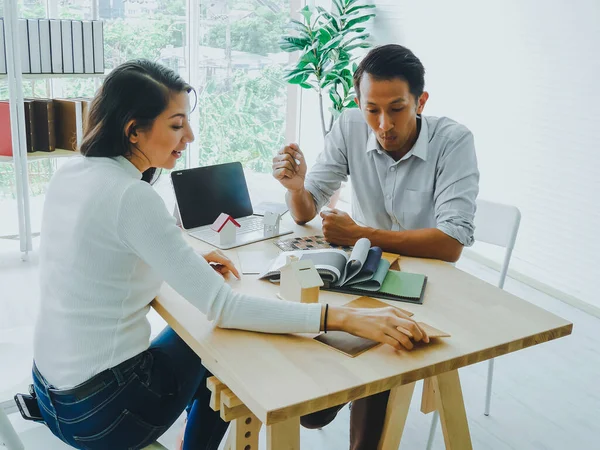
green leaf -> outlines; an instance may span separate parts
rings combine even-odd
[[[298,83],[300,87],[301,87],[305,89],[312,89],[313,87],[314,86],[310,84],[305,82],[300,82],[302,83]]]
[[[306,74],[310,75],[310,74],[314,73],[314,69],[310,68],[299,68],[288,71],[285,75],[286,80],[287,79],[295,76],[301,74]]]
[[[364,40],[368,38],[369,37],[369,33],[365,33],[357,35],[346,41],[345,40],[344,46],[349,44],[357,40]]]
[[[325,28],[319,28],[317,37],[321,45],[322,44],[323,45],[330,41],[331,41],[332,37],[331,33]]]
[[[357,12],[358,11],[365,9],[371,9],[376,7],[376,5],[357,5],[359,6],[355,6],[345,11],[345,15],[351,15]]]
[[[341,103],[341,98],[337,92],[333,89],[330,89],[329,92],[329,96],[334,105]]]
[[[308,80],[309,76],[308,74],[299,74],[289,78],[286,78],[287,82],[291,84],[297,84],[299,85],[306,82]]]
[[[352,73],[356,72],[357,68],[358,70],[358,65],[355,63],[353,63],[352,66]]]
[[[347,8],[352,6],[355,3],[359,1],[360,0],[349,0],[346,2],[346,6]]]
[[[299,60],[302,62],[306,65],[307,64],[312,64],[316,67],[319,63],[319,60],[312,51],[309,51],[302,55],[301,59]]]
[[[309,34],[309,29],[306,25],[299,21],[291,19],[286,25],[286,28],[295,30],[299,33],[301,37],[307,39],[311,39],[310,32]]]
[[[368,14],[366,15],[360,16],[350,20],[346,22],[343,29],[345,30],[349,29],[355,25],[359,23],[362,23],[367,21],[376,16],[374,15],[376,14]]]
[[[332,2],[336,8],[338,12],[339,16],[340,15],[344,14],[344,7],[341,3],[340,0],[332,0]]]
[[[342,40],[344,36],[342,35],[338,35],[333,39],[323,46],[321,50],[324,53],[329,50],[331,50],[337,46]]]
[[[291,36],[282,36],[279,42],[280,47],[285,51],[303,50],[312,43],[309,39],[308,39]],[[293,50],[287,50],[287,48],[291,48]]]
[[[346,51],[351,51],[357,48],[370,48],[372,44],[365,42],[357,44],[354,45],[351,45],[345,48]]]
[[[307,4],[305,7],[300,10],[300,13],[304,18],[307,24],[310,24],[311,19],[312,15],[312,12],[309,6]]]

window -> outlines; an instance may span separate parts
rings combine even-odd
[[[198,115],[197,152],[191,164],[206,165],[237,161],[244,165],[249,185],[260,183],[251,191],[259,192],[262,186],[272,188],[270,173],[272,157],[284,143],[286,119],[286,84],[283,78],[283,68],[288,60],[288,55],[279,49],[278,40],[290,15],[290,5],[288,0],[200,0],[199,37],[197,50],[199,63],[197,84],[198,98]]]

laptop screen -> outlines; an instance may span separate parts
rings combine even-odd
[[[248,190],[241,163],[235,162],[223,164],[176,171],[171,172],[171,178],[183,227],[189,229],[212,224],[220,214],[224,212],[235,218],[250,216],[253,212]]]

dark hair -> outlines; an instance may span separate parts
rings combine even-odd
[[[390,80],[396,78],[404,79],[408,84],[411,93],[416,100],[420,97],[424,90],[424,80],[425,70],[420,60],[408,48],[395,44],[389,44],[374,48],[368,53],[360,63],[353,76],[354,86],[357,96],[360,101],[360,83],[364,73],[371,75],[375,80]]]
[[[172,93],[190,92],[195,90],[172,70],[155,62],[143,59],[138,59],[121,64],[108,75],[92,101],[89,110],[80,151],[85,157],[111,157],[131,155],[130,136],[137,130],[145,130],[151,128],[154,121],[167,107]],[[142,180],[149,182],[153,180],[156,168],[151,168],[143,173]],[[136,122],[136,128],[125,134],[125,127],[133,118]]]

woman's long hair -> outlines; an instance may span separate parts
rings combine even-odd
[[[143,131],[151,128],[155,119],[167,108],[172,93],[191,92],[195,90],[172,70],[155,62],[143,59],[139,59],[127,62],[117,67],[108,75],[92,101],[84,128],[84,133],[80,151],[85,157],[105,157],[128,156],[132,155],[130,137],[134,130],[125,131],[126,125],[133,119],[136,123],[135,129]],[[142,179],[150,183],[154,178],[156,168],[150,168],[143,173]]]

